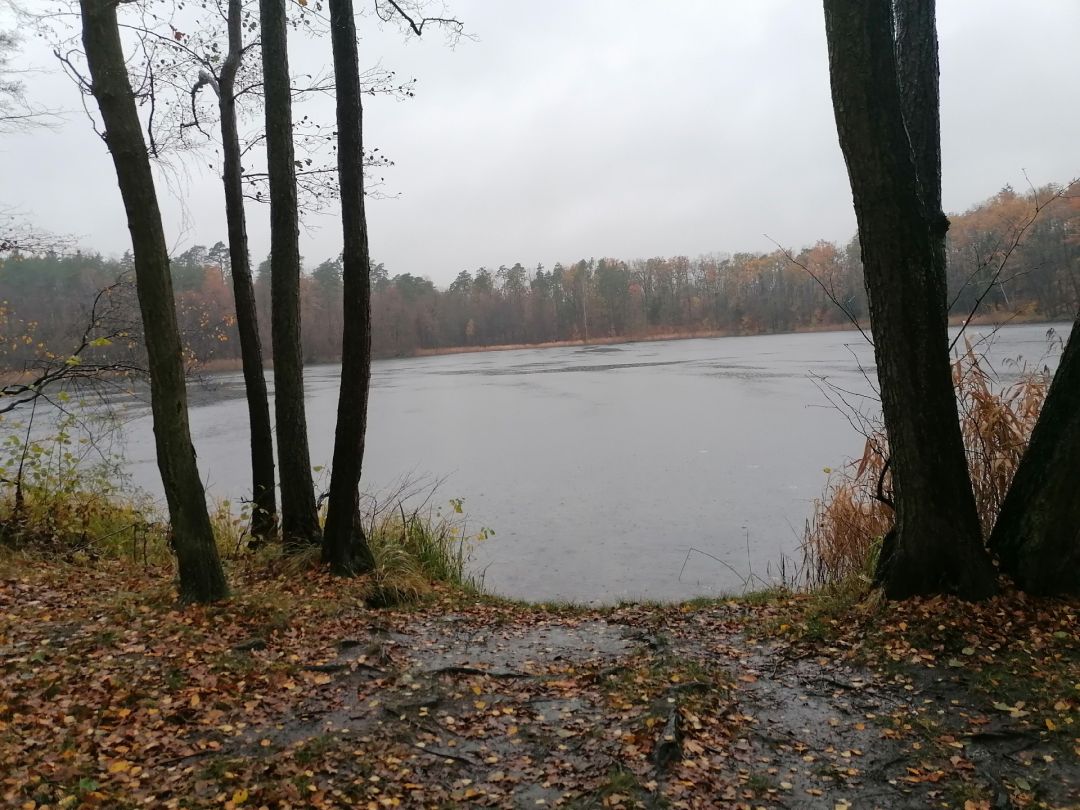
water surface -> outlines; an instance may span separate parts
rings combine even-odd
[[[490,590],[523,598],[610,601],[634,597],[673,599],[738,591],[750,573],[765,580],[782,556],[796,557],[805,521],[826,479],[823,469],[862,452],[863,439],[820,391],[821,377],[847,391],[850,402],[875,409],[857,395],[871,393],[861,365],[871,367],[872,350],[857,332],[831,332],[493,352],[381,361],[374,363],[364,487],[383,490],[405,476],[443,479],[438,499],[464,498],[470,525],[492,527],[497,533],[475,551]],[[212,494],[235,498],[250,491],[246,412],[240,374],[215,375],[193,392],[192,427],[201,470]],[[307,403],[313,465],[328,464],[331,457],[339,367],[317,366],[306,369]],[[149,418],[143,406],[135,405],[126,427],[128,460],[136,483],[160,493]],[[1002,328],[992,348],[997,365],[1008,373],[1004,358],[1038,359],[1045,354],[1047,325]],[[988,330],[971,330],[974,339]]]

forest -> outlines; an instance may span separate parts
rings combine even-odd
[[[401,357],[432,350],[606,339],[711,334],[741,335],[851,327],[850,317],[863,321],[868,314],[857,239],[843,246],[824,241],[800,250],[625,260],[606,258],[527,268],[520,263],[460,272],[446,290],[412,274],[395,274],[378,262],[371,267],[372,352],[375,357]],[[995,196],[951,218],[947,247],[951,315],[959,319],[975,308],[984,321],[1069,319],[1076,310],[1080,248],[1080,204],[1053,185],[1020,193],[1007,186]],[[4,300],[5,365],[13,370],[33,361],[42,347],[57,353],[66,351],[97,292],[132,274],[131,256],[116,260],[85,254],[14,254],[0,259],[0,300]],[[221,368],[240,360],[228,249],[221,241],[210,247],[194,246],[171,260],[178,322],[189,362]],[[313,363],[337,362],[341,355],[342,266],[340,256],[319,263],[300,277],[303,360]],[[253,280],[258,313],[270,312],[269,260],[259,263]],[[118,295],[113,317],[138,325],[135,302]],[[270,346],[269,320],[260,320],[262,344]]]
[[[774,85],[785,107],[812,102],[823,117],[856,238],[792,249],[697,256],[598,258],[462,269],[399,273],[372,255],[385,159],[369,137],[415,89],[373,57],[375,37],[485,49],[482,68],[439,101],[422,137],[474,144],[458,108],[475,92],[503,127],[510,95],[532,127],[546,116],[533,97],[580,102],[579,49],[616,99],[597,113],[606,142],[579,165],[584,183],[604,160],[634,178],[645,163],[674,178],[681,151],[634,147],[635,127],[665,117],[640,106],[633,127],[606,126],[629,97],[674,106],[703,153],[731,134],[658,74],[691,57],[694,36],[717,59],[776,15],[756,4],[700,4],[694,26],[678,16],[675,49],[630,80],[634,54],[663,46],[660,17],[625,4],[601,21],[619,49],[570,37],[593,6],[549,4],[530,24],[497,27],[532,4],[461,5],[514,49],[491,48],[449,4],[420,0],[62,0],[54,10],[19,0],[0,4],[0,141],[84,128],[110,183],[88,190],[63,177],[52,194],[112,194],[128,251],[119,259],[85,252],[18,212],[18,189],[3,189],[0,264],[0,804],[25,810],[171,808],[620,808],[1066,810],[1080,804],[1080,178],[1010,187],[958,214],[944,211],[943,174],[965,156],[942,148],[966,120],[946,76],[963,46],[983,51],[984,10],[926,0],[825,0],[795,27],[817,60],[774,46],[766,60],[705,73],[704,93],[760,114]],[[387,494],[372,482],[417,447],[489,476],[480,488],[519,493],[503,513],[510,552],[476,561],[477,547],[501,542],[467,513],[465,496],[403,480]],[[219,240],[177,252],[170,193],[195,195],[196,178],[176,167],[203,160],[223,215]],[[1049,154],[1070,105],[1068,75],[1046,75],[1026,93],[1053,99],[1026,125]],[[754,159],[760,173],[803,144],[802,123],[782,130],[748,126],[753,139],[787,138],[771,151],[727,149],[725,174]],[[51,107],[39,73],[19,61],[28,37],[40,38],[82,119]],[[791,466],[820,469],[841,420],[864,451],[830,468],[815,499]],[[549,589],[535,602],[485,579],[494,562],[544,571]],[[794,502],[809,513],[792,537],[752,537],[749,514],[762,504],[777,516]],[[336,257],[303,260],[305,218],[313,208],[332,213]],[[1063,2],[1046,19],[1011,7],[998,25],[1007,34],[1030,14],[1047,39],[1080,17]],[[560,67],[534,36],[554,22],[569,71],[551,86],[538,81]],[[385,382],[374,359],[459,353],[400,363],[415,373]],[[645,585],[656,572],[680,583],[686,598],[659,601]],[[134,484],[131,450],[152,467],[160,499]],[[782,188],[813,189],[820,148]],[[587,599],[566,601],[560,587],[572,576],[588,577]],[[255,265],[251,235],[266,225],[270,255]],[[569,219],[586,215],[559,189],[554,204]],[[453,202],[481,222],[493,214],[465,196]],[[312,98],[332,105],[332,124],[308,116]],[[1000,336],[1014,336],[1024,356],[994,354]],[[762,572],[751,554],[786,542]],[[466,352],[512,345],[527,359]],[[648,347],[590,345],[702,336]],[[990,129],[981,119],[965,145],[975,150]],[[1021,50],[992,56],[1018,69]],[[673,485],[692,495],[678,510]]]

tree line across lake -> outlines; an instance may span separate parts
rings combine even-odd
[[[529,268],[520,263],[460,272],[447,289],[438,288],[430,279],[408,273],[392,274],[382,263],[371,266],[373,354],[378,357],[405,356],[426,350],[607,338],[711,332],[749,334],[839,327],[868,316],[858,241],[842,245],[822,241],[795,254],[783,251],[627,260],[604,258]],[[977,307],[987,317],[1071,318],[1080,299],[1080,200],[1057,196],[1057,187],[1049,186],[1022,195],[1009,187],[964,213],[952,216],[947,245],[951,312],[963,316]],[[93,254],[14,254],[0,261],[4,365],[14,369],[34,360],[43,348],[59,353],[67,351],[96,293],[132,271],[131,257],[112,259]],[[189,362],[212,364],[240,361],[229,249],[219,242],[212,247],[196,246],[173,258],[171,266],[179,322]],[[306,362],[333,362],[340,359],[342,330],[342,264],[339,256],[320,263],[301,277],[302,348]],[[110,317],[138,324],[138,304],[119,287]],[[269,259],[255,273],[255,291],[259,313],[270,313]],[[261,318],[262,344],[270,349],[269,318]],[[93,348],[102,358],[123,349],[104,346]]]

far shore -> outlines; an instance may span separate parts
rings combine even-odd
[[[744,332],[733,330],[702,330],[668,331],[644,334],[590,337],[587,341],[581,338],[547,342],[457,346],[419,349],[411,354],[376,356],[374,360],[390,360],[488,352],[592,346],[624,345],[649,342],[736,337],[748,337],[854,331],[851,323],[819,324],[783,332]],[[1040,314],[1006,313],[995,312],[973,318],[970,326],[1000,326],[1060,322],[1055,318],[1048,318]],[[242,368],[240,358],[228,358],[197,364],[195,371],[203,373],[238,371]],[[949,321],[950,327],[961,326],[965,316],[952,316]],[[306,365],[334,364],[341,361],[335,359],[310,362]],[[859,323],[860,328],[869,331],[869,321]],[[272,369],[272,362],[266,365]]]
[[[669,331],[630,335],[605,336],[533,343],[474,345],[418,349],[412,354],[376,356],[376,360],[404,359],[487,352],[591,346],[622,345],[649,342],[737,337],[853,331],[851,323],[836,323],[811,326],[784,332],[744,332],[733,330],[701,330]],[[996,312],[974,317],[970,324],[974,326],[999,326],[1059,322],[1039,314],[1014,313],[1010,314]],[[243,368],[239,357],[214,359],[189,365],[189,373],[204,374],[237,372]],[[24,371],[12,370],[0,371],[0,385],[12,385],[29,382],[36,376],[34,368]],[[340,359],[322,359],[306,363],[310,366],[340,363]],[[961,326],[965,318],[961,316],[952,316],[950,326]],[[869,330],[869,322],[859,322],[860,329]],[[272,369],[272,362],[266,362],[267,369]]]

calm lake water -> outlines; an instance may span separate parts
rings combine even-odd
[[[632,596],[666,600],[739,591],[750,572],[765,580],[783,556],[796,558],[804,524],[826,478],[824,470],[862,452],[862,439],[820,391],[815,374],[849,391],[869,392],[859,365],[872,366],[872,351],[858,333],[835,332],[494,352],[375,362],[364,488],[385,489],[404,477],[442,479],[436,499],[464,498],[471,528],[490,527],[497,533],[476,549],[473,567],[486,569],[486,586],[499,593],[526,598],[608,602]],[[222,374],[193,389],[191,419],[201,472],[214,496],[237,498],[250,492],[246,413],[240,374]],[[339,369],[334,365],[307,368],[307,404],[313,464],[328,464],[331,454]],[[132,403],[126,427],[126,453],[135,482],[154,494],[160,491],[146,406]],[[997,366],[1008,373],[1007,357],[1037,361],[1047,352],[1047,325],[1000,329],[991,350]],[[990,331],[972,328],[973,339]]]

